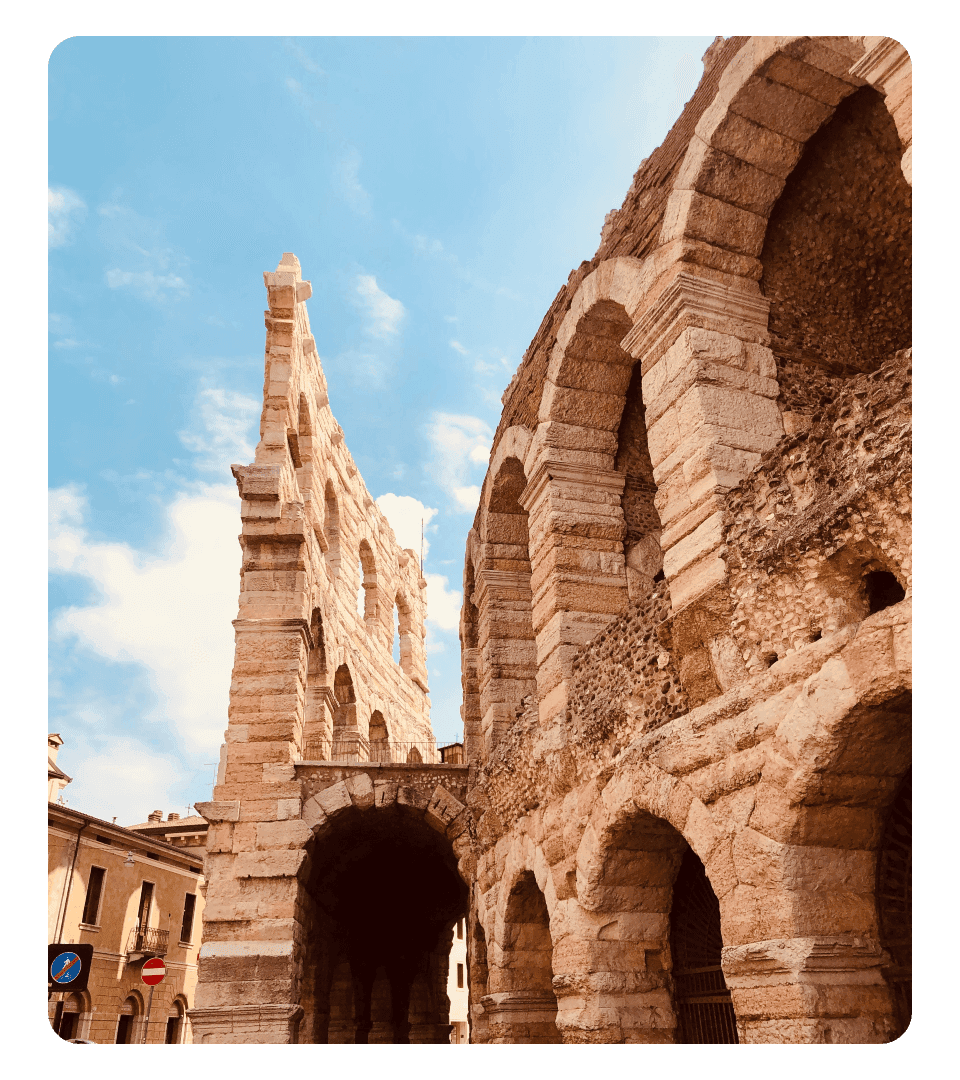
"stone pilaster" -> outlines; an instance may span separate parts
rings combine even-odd
[[[521,990],[496,993],[484,996],[480,1002],[487,1021],[487,1042],[495,1044],[529,1044],[558,1043],[562,1041],[556,1024],[557,1004],[555,996],[549,991],[535,990]]]
[[[864,40],[868,51],[850,70],[850,75],[864,79],[879,90],[885,96],[888,109],[893,117],[904,151],[901,163],[903,174],[908,183],[912,184],[912,61],[905,48],[897,40],[887,37],[868,37]]]
[[[228,1008],[208,1008],[198,1007],[187,1011],[193,1030],[193,1042],[198,1043],[251,1043],[288,1044],[297,1042],[299,1024],[303,1014],[302,1008],[296,1004],[236,1006]]]
[[[752,1043],[888,1043],[895,1032],[895,1009],[891,993],[880,971],[887,957],[875,941],[849,936],[799,937],[756,942],[723,949],[723,970],[737,1017],[740,1042]]]
[[[529,517],[533,625],[537,643],[537,685],[541,722],[566,711],[566,684],[573,655],[624,609],[628,601],[626,573],[623,551],[624,522],[621,500],[625,479],[620,473],[560,459],[546,459],[535,467],[520,500]]]
[[[774,446],[784,433],[776,401],[779,391],[767,332],[768,304],[755,281],[709,272],[680,269],[652,302],[622,343],[641,363],[649,449],[657,488],[656,504],[663,527],[661,542],[674,610],[678,611],[725,580],[725,567],[718,551],[721,543],[723,496],[756,466],[762,453]]]

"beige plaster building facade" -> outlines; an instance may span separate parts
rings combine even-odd
[[[256,463],[235,469],[243,500],[243,580],[225,758],[214,800],[197,807],[210,824],[205,869],[210,884],[193,1031],[206,1042],[447,1041],[446,959],[457,920],[466,913],[472,1043],[887,1042],[910,1022],[910,57],[890,38],[737,37],[717,40],[705,56],[703,80],[662,145],[640,166],[622,207],[606,217],[598,251],[561,287],[507,392],[466,554],[462,624],[464,765],[373,754],[374,736],[428,742],[421,577],[414,552],[400,552],[351,463],[330,411],[304,304],[311,291],[290,254],[265,279],[268,292],[265,403]],[[396,601],[406,639],[399,666],[390,659],[386,611]],[[360,563],[367,603],[360,621],[353,600]],[[375,955],[359,939],[373,925],[381,936]],[[398,901],[387,917],[378,899],[385,889]]]
[[[202,873],[203,842],[176,843],[88,815],[52,800],[48,805],[48,940],[52,943],[93,945],[93,960],[86,991],[54,993],[48,1000],[49,1019],[62,1039],[85,1039],[97,1043],[183,1043],[193,1041],[187,1017],[196,984],[204,885]],[[167,969],[164,980],[155,987],[147,1024],[149,989],[140,979],[144,960],[161,956]],[[55,753],[63,743],[59,736],[49,736],[48,744],[54,751],[51,763],[56,768]],[[173,830],[179,823],[174,813],[167,824]],[[193,833],[198,822],[205,829],[204,820],[194,818]]]

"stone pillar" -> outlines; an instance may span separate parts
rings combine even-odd
[[[641,362],[649,448],[657,489],[656,504],[663,527],[661,545],[675,613],[725,580],[725,566],[719,552],[722,534],[723,496],[755,468],[762,453],[777,444],[784,431],[776,399],[779,393],[774,358],[766,343],[769,302],[761,295],[757,282],[683,264],[623,340],[623,346]]]
[[[723,949],[723,969],[736,1014],[740,1041],[747,1043],[884,1043],[890,1041],[896,1033],[895,1006],[880,969],[888,957],[875,941],[848,935],[789,938],[755,942]]]
[[[303,1011],[299,1005],[277,1004],[273,1005],[251,1005],[220,1009],[197,1007],[186,1011],[193,1027],[193,1042],[198,1043],[297,1043],[298,1030]]]
[[[522,699],[527,695],[536,692],[536,649],[531,620],[530,574],[518,571],[478,569],[475,595],[479,612],[479,650],[482,656],[480,692],[481,734],[487,753],[515,718]]]
[[[479,650],[475,648],[463,648],[461,654],[463,702],[461,712],[464,728],[464,759],[467,764],[478,764],[482,759],[482,732],[479,687]]]
[[[533,625],[536,636],[537,689],[541,722],[565,713],[570,663],[577,651],[628,605],[626,570],[623,551],[624,522],[621,500],[625,479],[620,473],[562,459],[556,450],[557,457],[541,461],[534,469],[520,500],[529,517]]]
[[[557,1012],[557,1000],[549,990],[516,990],[485,995],[480,1001],[487,1023],[487,1042],[495,1044],[533,1044],[558,1043],[562,1040],[556,1024]]]
[[[864,39],[867,51],[850,70],[849,74],[866,80],[885,96],[888,109],[893,117],[904,151],[901,163],[903,174],[908,183],[912,185],[912,62],[905,48],[897,41],[888,37],[868,37]]]

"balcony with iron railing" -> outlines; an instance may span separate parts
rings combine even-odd
[[[142,925],[132,927],[127,950],[128,962],[143,958],[167,955],[169,931]]]

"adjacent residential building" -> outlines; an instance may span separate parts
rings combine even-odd
[[[170,814],[166,823],[156,811],[144,825],[127,829],[57,802],[48,801],[48,860],[49,942],[94,945],[93,962],[86,991],[54,993],[47,1002],[51,1024],[63,1039],[81,1038],[98,1043],[180,1043],[192,1041],[186,1014],[193,1003],[203,903],[203,821]],[[62,738],[49,735],[49,794],[57,798],[70,779],[55,763]],[[166,965],[166,977],[152,992],[141,980],[142,964],[151,957],[161,957]]]

